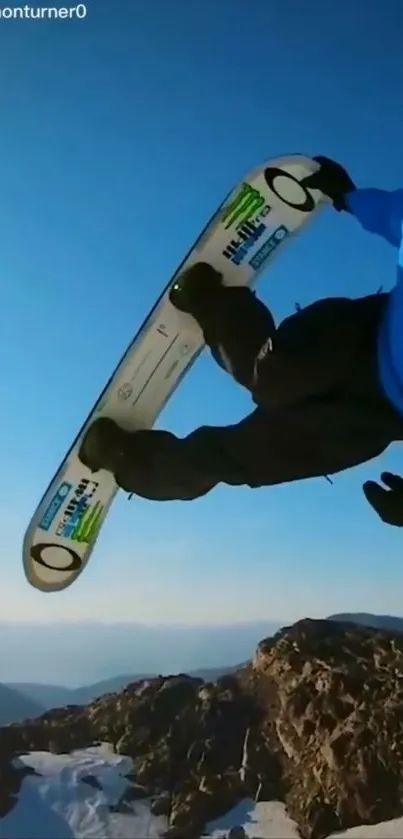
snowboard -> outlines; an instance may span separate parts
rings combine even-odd
[[[169,282],[126,351],[82,427],[38,505],[25,534],[23,548],[23,563],[26,577],[31,585],[43,592],[59,591],[72,585],[87,564],[118,489],[113,475],[104,470],[93,473],[79,461],[78,452],[81,440],[89,425],[99,416],[111,417],[127,430],[151,428],[171,396],[204,347],[202,332],[192,317],[177,310],[170,301],[169,291],[182,271],[198,261],[206,262],[222,273],[227,285],[253,285],[291,239],[309,223],[327,200],[319,191],[306,189],[300,182],[319,167],[310,157],[295,154],[271,160],[252,171],[228,194]]]

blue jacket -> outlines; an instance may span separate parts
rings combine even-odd
[[[380,329],[378,343],[378,365],[381,384],[386,395],[403,416],[403,189],[390,192],[374,188],[358,189],[346,197],[347,208],[357,219],[365,229],[381,236],[398,250],[396,284],[390,293],[385,315]]]

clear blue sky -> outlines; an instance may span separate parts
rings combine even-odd
[[[0,340],[2,363],[0,433],[1,471],[0,519],[3,537],[0,615],[9,619],[122,618],[151,622],[289,619],[347,609],[402,613],[403,533],[383,526],[365,505],[360,484],[386,467],[403,471],[403,454],[396,445],[382,459],[337,477],[332,488],[323,480],[255,491],[222,487],[194,504],[117,500],[88,568],[76,585],[61,595],[42,595],[29,588],[21,569],[21,541],[32,511],[110,373],[160,291],[224,195],[250,169],[273,156],[292,151],[333,156],[348,166],[359,184],[398,187],[403,184],[402,47],[403,6],[401,1],[273,0],[137,0],[89,0],[84,21],[0,21],[1,128],[0,139]],[[394,282],[394,253],[387,245],[362,232],[353,220],[328,212],[277,261],[258,289],[279,318],[321,296],[340,294],[358,296]],[[250,399],[205,356],[193,370],[161,418],[160,425],[182,435],[200,424],[233,422],[251,409]]]

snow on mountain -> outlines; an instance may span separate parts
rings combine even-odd
[[[100,839],[156,837],[197,839],[208,830],[215,839],[298,839],[303,836],[313,839],[400,839],[403,835],[403,634],[337,622],[305,619],[260,642],[251,663],[210,683],[181,674],[144,680],[82,706],[73,705],[49,711],[35,719],[0,727],[0,839]]]
[[[133,800],[131,777],[132,759],[114,753],[111,746],[105,744],[101,746],[58,756],[47,752],[32,752],[17,759],[13,763],[30,767],[33,773],[25,777],[15,807],[0,820],[0,839],[96,839],[161,839],[168,827],[167,817],[152,815],[150,798]],[[301,839],[296,824],[289,818],[283,804],[277,801],[256,803],[246,798],[224,816],[207,825],[204,835],[216,839],[246,836],[250,839]],[[400,839],[403,834],[403,818],[377,825],[357,827],[334,835],[328,839]]]
[[[0,839],[85,839],[157,839],[167,828],[167,818],[160,816],[152,816],[150,809],[150,802],[146,800],[130,801],[131,780],[126,777],[133,767],[131,759],[113,753],[108,745],[56,756],[47,752],[34,752],[16,759],[36,772],[24,778],[17,804],[0,822]]]
[[[276,801],[256,803],[252,800],[244,800],[224,816],[208,825],[205,837],[211,839],[222,839],[226,837],[230,839],[243,839],[239,827],[243,828],[245,839],[289,839],[302,839],[295,822],[289,818],[284,804]],[[402,839],[403,833],[403,817],[374,825],[364,825],[349,829],[341,833],[332,834],[326,839]]]

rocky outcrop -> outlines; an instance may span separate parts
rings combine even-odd
[[[297,821],[304,836],[324,836],[343,827],[355,824],[380,822],[403,813],[403,637],[370,629],[321,621],[305,620],[259,645],[253,664],[254,671],[267,687],[267,699],[271,702],[265,718],[272,746],[276,741],[280,747],[281,761],[288,785],[287,802],[290,813]]]
[[[304,620],[261,642],[251,665],[211,683],[183,675],[139,681],[117,694],[108,695],[84,707],[73,706],[48,712],[38,719],[0,729],[0,754],[41,749],[64,752],[100,741],[112,742],[116,751],[133,757],[133,789],[129,799],[151,796],[153,813],[169,815],[170,836],[199,837],[205,822],[224,813],[245,796],[260,800],[283,800],[305,839],[322,839],[329,834],[357,824],[383,821],[403,814],[403,636],[335,622]]]
[[[0,753],[0,819],[9,813],[17,803],[19,793],[23,779],[28,775],[37,774],[33,769],[22,764],[15,760],[15,754],[11,751],[9,752],[5,751]]]

